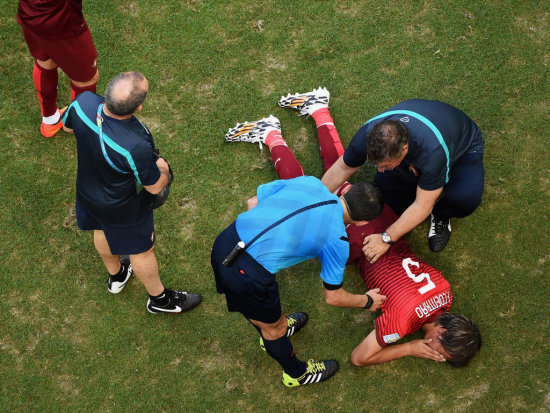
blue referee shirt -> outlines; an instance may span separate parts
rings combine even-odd
[[[247,252],[268,271],[274,274],[280,270],[314,257],[320,257],[322,268],[320,276],[325,283],[334,286],[342,286],[344,269],[349,253],[349,247],[343,219],[343,208],[337,196],[333,194],[315,177],[304,176],[287,180],[278,180],[258,187],[257,191],[258,205],[252,209],[239,215],[236,221],[236,228],[240,238],[246,244],[270,225],[301,208],[324,201],[337,201],[330,204],[307,210],[292,217],[265,233],[247,248]]]
[[[358,167],[367,161],[367,149],[366,136],[375,124],[384,120],[394,120],[402,122],[408,130],[409,140],[408,154],[398,167],[390,172],[398,175],[406,179],[418,179],[417,185],[424,190],[434,190],[442,187],[448,182],[451,169],[456,161],[465,154],[471,152],[483,152],[484,145],[481,132],[476,124],[465,113],[454,107],[442,102],[431,100],[414,99],[402,102],[366,122],[355,135],[346,150],[343,159],[346,165],[353,167]]]

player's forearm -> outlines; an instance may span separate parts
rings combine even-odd
[[[386,229],[386,231],[394,242],[402,237],[424,221],[431,211],[431,208],[427,208],[426,206],[418,206],[413,203],[410,207],[405,210],[398,220]]]
[[[160,176],[156,183],[152,185],[146,186],[144,185],[145,190],[154,195],[156,195],[160,193],[164,187],[168,185],[170,181],[170,173],[168,163],[162,158],[157,159],[157,166],[160,172]]]
[[[382,349],[379,351],[364,358],[358,357],[353,357],[352,353],[352,361],[354,365],[359,366],[365,366],[381,364],[390,361],[407,356],[412,355],[410,349],[409,343],[399,344],[391,345]]]
[[[343,156],[341,156],[325,173],[320,181],[332,192],[336,191],[358,168],[354,168],[347,166],[343,160]]]
[[[368,300],[367,296],[363,294],[353,294],[348,292],[342,288],[336,290],[329,290],[325,289],[325,297],[326,303],[332,306],[349,308],[350,307],[363,308],[367,304]]]
[[[416,196],[415,200],[403,213],[398,220],[393,223],[386,231],[391,237],[394,242],[409,232],[421,223],[428,217],[432,210],[436,201],[444,188],[427,191],[417,187]]]

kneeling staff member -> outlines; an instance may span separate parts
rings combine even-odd
[[[258,187],[256,196],[248,200],[248,211],[239,215],[237,219],[218,236],[213,247],[211,260],[216,280],[217,290],[220,294],[225,294],[229,311],[239,312],[253,324],[261,335],[266,351],[283,367],[283,383],[288,387],[320,382],[329,378],[338,370],[338,363],[334,360],[304,362],[297,358],[289,337],[307,322],[306,313],[295,313],[286,318],[281,311],[279,292],[275,276],[278,271],[314,257],[319,257],[322,265],[321,275],[326,302],[332,306],[365,308],[375,312],[386,299],[375,289],[365,294],[351,294],[342,288],[344,268],[349,254],[349,248],[345,225],[373,219],[381,212],[383,204],[380,191],[378,197],[372,197],[370,192],[372,185],[365,183],[356,184],[341,198],[333,194],[316,178],[307,175],[292,179],[275,181]]]

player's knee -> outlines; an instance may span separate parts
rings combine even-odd
[[[92,78],[86,81],[82,82],[76,81],[71,79],[71,82],[76,86],[82,88],[93,85],[97,83],[99,78],[99,72],[97,69],[96,71]]]
[[[362,367],[367,365],[366,360],[365,361],[363,357],[361,357],[361,353],[355,349],[352,353],[350,357],[350,360],[353,365],[358,367]]]
[[[452,205],[453,214],[452,215],[459,218],[468,216],[474,212],[481,203],[482,199],[481,194],[475,194],[471,193],[469,194],[464,194],[460,197],[455,199],[446,196],[446,202],[450,205]]]
[[[130,254],[129,256],[131,260],[134,259],[145,259],[150,258],[150,259],[154,258],[155,254],[154,249],[154,244],[149,250],[136,254]]]
[[[267,325],[262,325],[262,335],[265,339],[270,340],[276,340],[282,337],[286,334],[287,328],[287,322],[285,317],[281,315],[281,318],[275,323]]]
[[[46,70],[52,70],[57,68],[58,66],[51,58],[44,61],[36,59],[36,64],[40,67]]]
[[[263,328],[262,331],[262,335],[264,339],[269,340],[271,341],[276,340],[282,337],[286,334],[286,325],[284,329],[278,328]]]

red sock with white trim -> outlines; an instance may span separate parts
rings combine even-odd
[[[36,61],[33,70],[33,80],[37,93],[38,98],[40,103],[42,116],[46,118],[56,114],[57,112],[57,98],[58,76],[57,68],[49,70],[41,67]]]
[[[322,157],[324,165],[324,170],[327,171],[344,152],[344,150],[329,110],[326,106],[325,108],[321,108],[315,111],[312,115],[316,123],[320,148],[321,157]]]
[[[269,132],[265,140],[265,143],[269,148],[274,166],[278,175],[282,179],[289,179],[304,175],[302,167],[282,137],[280,131],[274,130]]]

